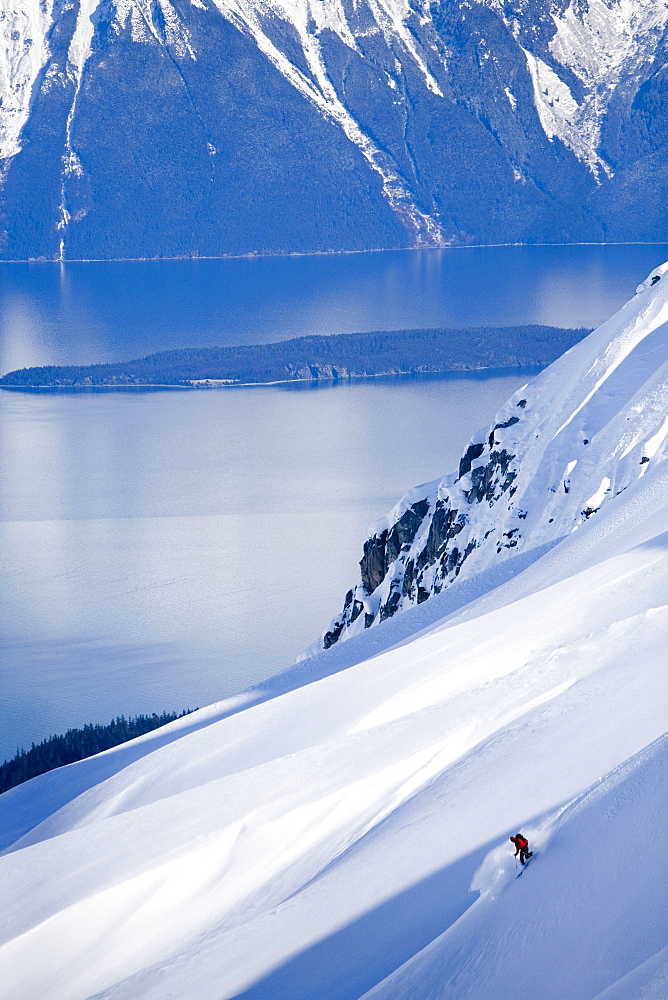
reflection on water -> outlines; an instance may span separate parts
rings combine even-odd
[[[122,712],[174,710],[210,702],[284,668],[326,626],[353,580],[368,524],[386,512],[406,489],[455,467],[466,441],[527,378],[518,373],[477,379],[378,379],[314,390],[311,385],[244,388],[216,392],[0,393],[0,550],[4,556],[0,594],[0,675],[2,713],[0,756],[50,733]],[[36,364],[81,363],[128,358],[175,346],[264,342],[300,335],[421,327],[537,324],[595,326],[626,300],[653,267],[668,256],[668,246],[603,247],[517,247],[215,261],[0,264],[0,371]]]
[[[169,347],[267,342],[301,335],[443,326],[508,325],[534,323],[562,326],[595,326],[623,303],[652,268],[668,257],[668,245],[631,246],[501,247],[228,260],[60,263],[50,262],[0,263],[0,374],[24,365],[90,363],[137,357]]]
[[[0,684],[2,691],[1,758],[22,744],[74,725],[126,713],[203,705],[287,667],[330,621],[353,579],[369,523],[384,515],[407,488],[453,469],[470,434],[529,376],[517,373],[489,378],[376,379],[309,391],[286,391],[278,386],[213,392],[49,394],[0,393],[0,546],[5,562],[0,597]]]

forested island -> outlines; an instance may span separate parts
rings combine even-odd
[[[0,764],[0,794],[42,773],[89,757],[159,728],[189,714],[197,709],[186,709],[179,714],[164,712],[160,714],[143,715],[127,718],[119,715],[108,724],[88,724],[81,728],[74,728],[61,735],[54,735],[38,744],[32,743],[30,750],[18,749],[15,757]]]
[[[11,389],[75,389],[165,386],[187,388],[206,388],[305,380],[312,381],[362,378],[383,375],[462,372],[523,366],[545,367],[588,334],[591,330],[529,325],[525,326],[462,329],[438,328],[304,337],[268,344],[176,349],[159,352],[137,360],[94,365],[33,367],[13,371],[0,378],[0,387]]]

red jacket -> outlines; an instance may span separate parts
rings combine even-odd
[[[520,850],[524,851],[528,848],[529,844],[528,840],[521,836],[515,837],[510,836],[510,839],[515,845],[518,851]]]

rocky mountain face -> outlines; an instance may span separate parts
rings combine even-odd
[[[474,437],[453,474],[410,491],[374,529],[364,546],[359,582],[347,593],[342,613],[334,619],[317,648],[327,648],[437,594],[460,579],[470,578],[518,552],[537,553],[567,536],[668,455],[668,363],[665,356],[668,333],[668,263],[654,271],[620,311],[514,395],[497,415],[493,423]]]
[[[647,0],[273,0],[9,0],[0,16],[0,138],[1,256],[6,259],[61,259],[235,254],[511,242],[664,240],[666,216],[666,6]]]

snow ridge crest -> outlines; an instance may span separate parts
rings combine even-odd
[[[668,455],[668,365],[665,348],[668,318],[668,262],[653,270],[621,310],[511,397],[489,426],[473,436],[455,471],[434,482],[412,489],[372,530],[364,546],[358,583],[346,594],[344,606],[313,650],[327,648],[441,592],[446,588],[520,552],[528,552],[567,536]]]

